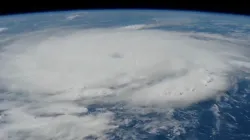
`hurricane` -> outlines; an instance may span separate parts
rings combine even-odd
[[[198,109],[187,109],[209,101],[219,102],[228,97],[227,91],[235,87],[237,80],[236,75],[242,75],[242,71],[249,72],[250,66],[250,50],[247,39],[238,38],[222,34],[191,31],[171,30],[162,30],[160,26],[171,26],[175,24],[164,20],[159,23],[151,23],[143,22],[136,24],[119,25],[109,27],[101,26],[88,28],[68,27],[50,27],[32,31],[18,33],[14,35],[3,34],[12,28],[0,27],[5,40],[1,41],[0,54],[0,139],[7,140],[65,140],[100,139],[149,139],[162,132],[170,139],[175,139],[189,133],[190,129],[196,128],[200,123],[198,117]],[[213,131],[219,134],[222,123],[220,105],[215,103],[209,108],[216,121]],[[85,17],[92,12],[81,15],[75,14],[64,16],[65,20],[70,19],[71,22],[80,18],[85,21]],[[178,110],[179,118],[175,117]],[[193,135],[188,139],[195,139]]]

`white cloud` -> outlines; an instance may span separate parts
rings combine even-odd
[[[6,31],[8,28],[2,27],[0,27],[0,32]]]
[[[24,109],[17,108],[15,109],[11,109],[10,111],[6,111],[4,116],[2,118],[6,123],[1,124],[0,137],[2,139],[19,140],[23,139],[30,140],[36,139],[41,140],[46,140],[53,139],[58,140],[62,139],[71,140],[79,140],[90,135],[96,136],[104,140],[103,132],[106,130],[112,129],[115,127],[109,124],[112,118],[112,113],[108,112],[96,115],[97,116],[91,115],[81,116],[67,115],[63,115],[56,117],[36,117],[26,112]]]
[[[75,15],[71,15],[66,17],[68,20],[72,20],[80,16],[81,15],[76,14]]]
[[[86,15],[88,12],[75,12],[68,15],[67,13],[66,19],[70,20],[74,20],[73,19],[81,17]]]
[[[220,129],[220,112],[219,108],[215,103],[210,109],[215,117],[216,118],[216,122],[215,127],[216,125],[216,130],[219,131]]]
[[[120,28],[122,29],[126,29],[135,30],[136,29],[137,30],[150,28],[157,27],[161,26],[161,24],[137,24],[135,25],[130,25],[122,27]]]
[[[185,107],[191,104],[214,97],[228,88],[230,84],[229,74],[238,70],[235,66],[235,62],[237,57],[237,64],[243,64],[249,57],[245,54],[249,52],[247,48],[228,43],[223,43],[222,37],[207,35],[207,36],[216,38],[219,40],[199,40],[192,37],[191,34],[156,30],[137,30],[138,28],[128,30],[123,28],[113,29],[91,29],[79,31],[65,31],[64,34],[53,34],[49,31],[45,32],[37,32],[35,35],[21,36],[20,39],[5,47],[4,51],[0,53],[0,87],[10,93],[0,96],[4,100],[13,99],[10,101],[0,103],[6,111],[7,115],[0,118],[6,123],[1,126],[0,137],[5,138],[8,134],[13,137],[8,139],[18,139],[23,137],[26,139],[81,139],[85,136],[91,135],[104,136],[103,131],[112,129],[114,126],[109,124],[112,120],[112,113],[102,113],[96,116],[92,115],[78,116],[74,114],[88,112],[87,106],[77,106],[76,101],[80,102],[85,105],[96,103],[96,101],[114,103],[118,101],[124,101],[130,105],[136,107],[140,106],[163,105],[167,107]],[[149,126],[154,126],[156,122],[152,122]],[[117,53],[120,57],[112,57]],[[234,41],[227,38],[226,41]],[[179,132],[186,132],[183,129]]]
[[[115,84],[127,79],[127,86],[123,88],[128,88],[134,84],[141,86],[144,84],[141,89],[148,97],[148,99],[153,101],[154,99],[167,100],[166,98],[159,98],[153,95],[162,96],[174,101],[179,98],[182,100],[199,92],[199,95],[187,102],[199,101],[200,99],[209,97],[217,91],[224,90],[227,86],[227,80],[223,73],[231,72],[232,68],[227,62],[232,61],[226,56],[220,55],[226,50],[219,50],[226,48],[224,46],[215,41],[199,41],[177,33],[152,30],[144,31],[128,31],[111,29],[104,32],[96,30],[92,32],[91,30],[80,32],[66,36],[45,40],[36,45],[29,46],[29,42],[24,45],[13,43],[2,55],[1,63],[4,67],[1,69],[0,77],[7,89],[27,91],[38,93],[52,93],[63,92],[59,96],[66,94],[73,98],[115,94],[118,92],[112,92],[111,86],[120,86]],[[166,77],[153,86],[147,87],[143,82],[148,81],[159,80],[164,77]],[[114,53],[119,53],[124,57],[115,59],[110,56]],[[13,47],[20,47],[21,52],[12,52]],[[137,96],[141,99],[140,92],[136,91],[132,96]],[[241,54],[240,50],[234,54]],[[148,96],[144,90],[149,91]],[[168,94],[164,91],[173,92]],[[140,81],[140,77],[145,77]],[[178,75],[179,73],[184,75]],[[180,95],[182,91],[183,95]]]

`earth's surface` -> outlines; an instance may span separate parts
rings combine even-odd
[[[250,38],[250,17],[182,11],[152,11],[126,10],[106,11],[79,11],[17,15],[0,17],[0,140],[80,140],[84,139],[137,140],[145,139],[154,140],[168,139],[173,140],[250,140],[250,134]]]

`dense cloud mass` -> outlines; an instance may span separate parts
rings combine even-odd
[[[114,112],[103,109],[97,113],[89,113],[88,106],[97,103],[125,103],[124,108],[137,108],[137,112],[142,112],[142,108],[155,106],[175,109],[189,106],[194,103],[222,95],[231,85],[231,75],[243,67],[248,71],[250,63],[247,48],[239,45],[242,41],[217,35],[163,31],[154,29],[141,29],[147,25],[136,28],[126,27],[113,28],[57,31],[46,31],[20,35],[18,39],[0,49],[0,86],[2,91],[0,95],[0,139],[18,140],[22,139],[31,140],[47,140],[51,139],[60,140],[77,140],[89,136],[93,136],[105,139],[105,133],[115,130],[119,124],[124,122],[118,121],[114,122]],[[162,124],[180,127],[179,124],[170,118],[156,121],[146,124],[145,127],[158,126]],[[157,107],[152,109],[157,112]],[[5,112],[1,114],[1,109]]]

